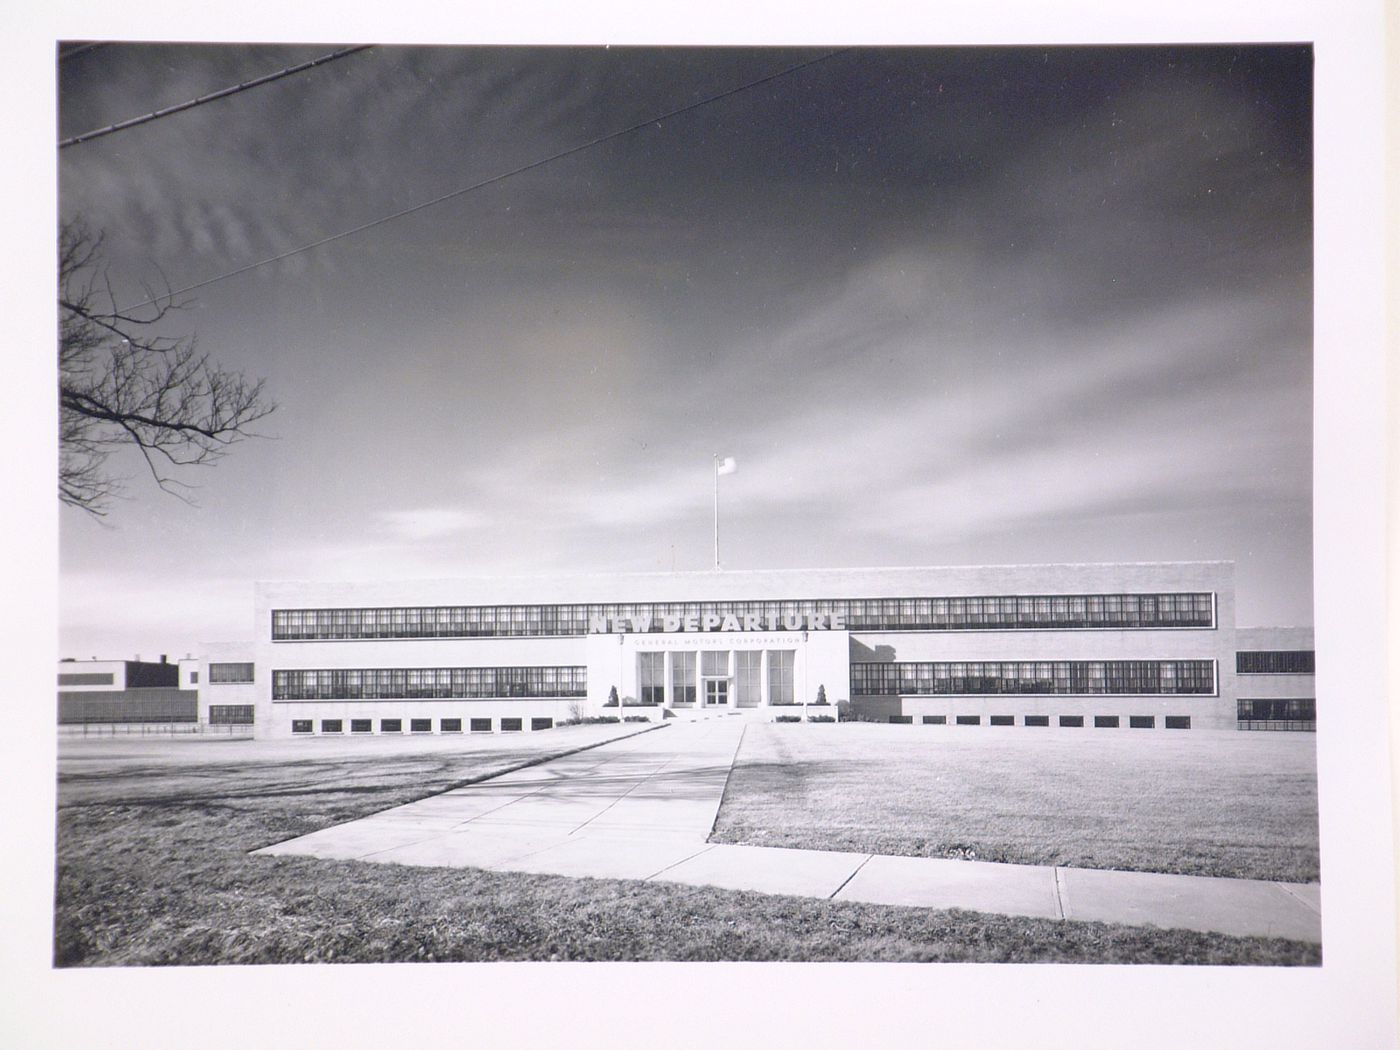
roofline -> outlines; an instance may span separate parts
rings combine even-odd
[[[363,584],[438,582],[527,582],[551,580],[715,578],[723,576],[758,575],[797,575],[817,573],[862,573],[885,574],[923,572],[1066,568],[1074,569],[1198,567],[1233,567],[1236,562],[1226,559],[1204,560],[1098,562],[1036,562],[946,565],[879,566],[835,566],[771,569],[708,569],[700,570],[537,573],[493,576],[403,577],[368,579],[285,578],[257,580],[255,586],[310,583],[350,585]]]

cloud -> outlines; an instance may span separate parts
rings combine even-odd
[[[413,542],[438,539],[463,533],[471,529],[482,527],[486,522],[486,517],[478,512],[444,508],[419,508],[414,509],[382,511],[378,516],[393,538]]]

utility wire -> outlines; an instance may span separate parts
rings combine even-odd
[[[134,304],[124,310],[138,309],[164,299],[184,294],[357,234],[523,173],[639,130],[653,124],[658,126],[662,122],[825,61],[845,52],[848,48],[834,51],[707,97],[657,116],[636,123],[472,184],[338,233],[308,243],[273,256],[242,266],[219,275]]]
[[[101,42],[88,43],[73,46],[66,50],[61,50],[58,55],[58,59],[60,63],[104,46]]]
[[[369,48],[372,45],[362,45],[342,49],[283,70],[267,75],[135,118],[130,119],[63,140],[59,144],[60,149],[65,148],[139,125],[250,89],[292,75]]]

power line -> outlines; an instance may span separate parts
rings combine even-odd
[[[64,62],[70,59],[105,46],[100,42],[92,42],[94,43],[76,44],[65,50],[60,50],[58,57],[59,63]]]
[[[791,74],[841,54],[850,49],[840,49],[784,69],[615,131],[434,198],[264,259],[124,308],[133,310],[173,296],[181,295],[357,234],[561,159],[666,120]]]
[[[267,75],[135,118],[130,119],[63,140],[59,144],[60,149],[65,148],[152,121],[274,81],[367,49],[373,45],[361,45],[342,49],[283,70]]]

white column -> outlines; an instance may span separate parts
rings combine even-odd
[[[803,706],[804,715],[806,711],[806,705],[810,703],[813,698],[808,691],[808,665],[807,654],[808,634],[804,631],[802,635],[802,640],[794,654],[794,663],[800,663],[801,667],[800,683],[802,692],[793,698]],[[794,689],[798,688],[798,676],[796,668],[794,668]]]

